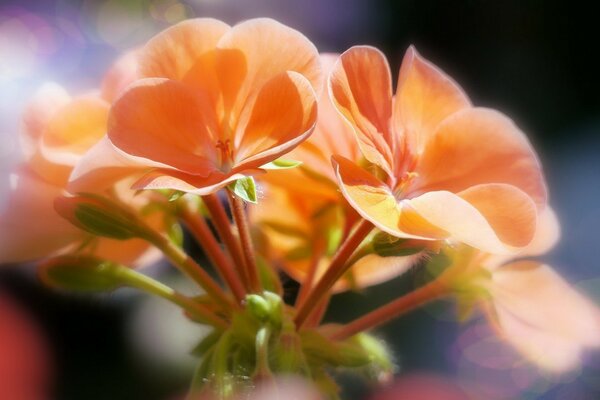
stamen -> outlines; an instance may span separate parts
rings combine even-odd
[[[233,163],[233,150],[230,145],[230,139],[223,140],[217,140],[216,148],[221,151],[218,155],[218,161],[222,168],[221,169],[225,171],[229,171]]]

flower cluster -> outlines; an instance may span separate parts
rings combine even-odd
[[[0,263],[40,260],[39,275],[44,283],[57,288],[96,292],[131,286],[178,304],[190,319],[214,328],[193,350],[199,361],[190,396],[228,398],[246,393],[285,374],[299,375],[313,384],[326,398],[338,398],[338,389],[329,372],[342,367],[376,380],[386,380],[395,370],[387,346],[367,331],[442,296],[456,299],[459,320],[480,309],[498,333],[529,360],[550,371],[564,371],[576,365],[585,348],[600,346],[600,319],[597,308],[546,265],[520,258],[542,254],[558,240],[558,223],[547,203],[546,186],[539,161],[528,139],[511,120],[500,112],[474,106],[456,82],[410,47],[403,58],[394,94],[390,68],[383,53],[369,46],[354,46],[342,54],[321,54],[304,35],[271,19],[250,20],[232,27],[214,19],[194,19],[175,24],[117,61],[106,75],[99,90],[73,97],[56,85],[43,86],[25,111],[22,138],[24,162],[13,171],[8,209],[0,218]],[[365,288],[397,277],[415,265],[429,274],[425,284],[349,323],[321,323],[332,294]],[[187,297],[142,272],[143,267],[164,257],[200,287],[202,295]],[[198,241],[217,275],[211,274],[182,248],[182,224]],[[299,283],[299,291],[290,305],[283,301],[282,276],[289,276]]]

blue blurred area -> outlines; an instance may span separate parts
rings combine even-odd
[[[18,159],[19,116],[24,103],[42,83],[53,80],[77,94],[96,89],[104,72],[122,51],[139,45],[158,31],[179,20],[196,16],[216,17],[232,24],[251,17],[273,17],[304,32],[322,51],[340,52],[355,44],[370,44],[382,48],[396,71],[405,48],[411,43],[463,85],[475,104],[497,108],[510,115],[529,136],[541,155],[550,187],[550,200],[562,223],[562,241],[545,259],[569,280],[600,302],[600,247],[598,229],[600,222],[600,78],[592,57],[597,47],[597,23],[589,9],[556,1],[537,2],[505,1],[501,2],[469,1],[460,3],[439,1],[277,0],[236,1],[232,0],[142,0],[120,1],[63,0],[33,1],[4,0],[0,4],[0,200],[9,183],[7,173]],[[57,399],[159,399],[185,389],[185,376],[157,378],[157,372],[149,373],[140,367],[125,338],[127,322],[135,307],[110,299],[95,300],[57,296],[39,287],[24,271],[0,270],[0,288],[21,301],[39,318],[56,353]],[[380,331],[398,355],[403,373],[418,370],[435,371],[459,380],[466,367],[452,349],[464,328],[449,320],[450,306],[444,304],[408,315]],[[526,399],[589,400],[600,398],[600,356],[591,354],[580,374],[521,395]],[[343,321],[411,287],[411,275],[359,294],[346,294],[334,299],[329,315]],[[349,380],[347,398],[362,398],[368,389]]]

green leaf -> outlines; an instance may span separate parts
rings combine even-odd
[[[259,168],[264,169],[272,170],[285,169],[289,169],[294,168],[302,164],[302,162],[301,161],[286,159],[278,159],[263,165]]]
[[[257,199],[256,186],[253,177],[249,176],[237,180],[233,183],[228,186],[235,194],[246,202],[257,203]]]

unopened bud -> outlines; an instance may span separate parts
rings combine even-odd
[[[118,264],[88,256],[67,255],[54,258],[47,261],[40,265],[38,272],[41,279],[46,285],[57,288],[77,291],[94,292],[102,292],[114,290],[124,285],[123,278],[123,270],[126,268]]]
[[[55,210],[64,218],[79,228],[98,236],[107,237],[120,240],[124,240],[140,236],[141,230],[136,221],[136,216],[120,208],[113,204],[108,200],[96,196],[88,195],[80,195],[76,196],[64,196],[56,198],[54,204]]]

